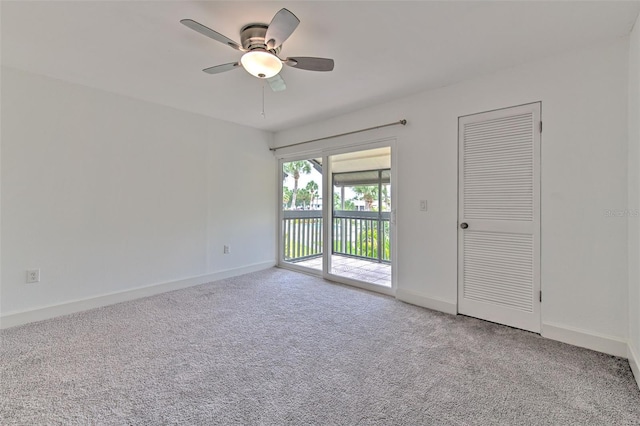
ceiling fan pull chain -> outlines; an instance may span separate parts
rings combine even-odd
[[[262,110],[261,115],[263,119],[266,119],[265,108],[265,84],[263,79],[262,84]]]

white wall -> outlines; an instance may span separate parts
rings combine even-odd
[[[275,160],[268,147],[272,134],[12,69],[2,68],[2,213],[2,286],[0,310],[4,317],[14,313],[154,284],[170,282],[227,270],[275,263]],[[25,269],[41,268],[41,284],[25,284]],[[223,255],[224,243],[231,244],[232,254]]]
[[[443,302],[455,309],[457,293],[457,121],[459,116],[542,100],[543,133],[542,138],[542,245],[543,333],[554,334],[555,338],[626,356],[627,319],[627,219],[606,217],[605,210],[625,208],[627,203],[627,75],[628,39],[620,39],[587,49],[529,64],[434,91],[425,92],[322,122],[277,133],[275,139],[276,146],[344,132],[407,118],[407,127],[395,127],[324,142],[328,146],[385,137],[398,137],[398,182],[394,190],[398,200],[398,291],[421,298],[430,306],[443,306]],[[419,199],[428,199],[429,212],[419,211]]]
[[[634,213],[640,211],[640,16],[636,21],[633,31],[630,37],[629,60],[628,124],[629,145],[628,160],[628,208],[631,213],[628,217],[628,232],[629,296],[629,358],[635,373],[636,379],[640,386],[640,218]]]

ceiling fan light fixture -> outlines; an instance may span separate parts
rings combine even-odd
[[[241,63],[245,70],[254,76],[265,79],[270,78],[278,74],[281,70],[283,66],[282,61],[274,55],[266,51],[258,50],[253,50],[246,53],[241,57]]]

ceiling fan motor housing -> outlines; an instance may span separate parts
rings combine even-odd
[[[268,25],[257,23],[244,26],[241,30],[240,33],[242,47],[247,50],[260,50],[267,51],[277,56],[281,49],[281,45],[273,49],[267,49],[267,40],[265,40]]]

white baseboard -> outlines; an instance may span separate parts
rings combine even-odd
[[[0,316],[0,330],[15,326],[48,319],[73,313],[105,306],[171,291],[185,288],[266,269],[275,266],[275,262],[263,262],[246,266],[188,278],[180,280],[155,284],[111,293],[104,294],[89,298],[69,301],[64,303],[42,307],[25,311],[8,313]]]
[[[628,360],[630,365],[637,384],[640,389],[640,352],[635,350],[630,342],[628,345]]]
[[[543,323],[541,335],[546,338],[597,351],[624,358],[628,357],[628,346],[626,340],[618,337],[606,335],[584,330],[569,326],[552,323]]]
[[[411,291],[397,288],[395,295],[397,299],[411,304],[446,313],[456,315],[457,313],[457,303],[438,298],[430,297],[425,296]]]

